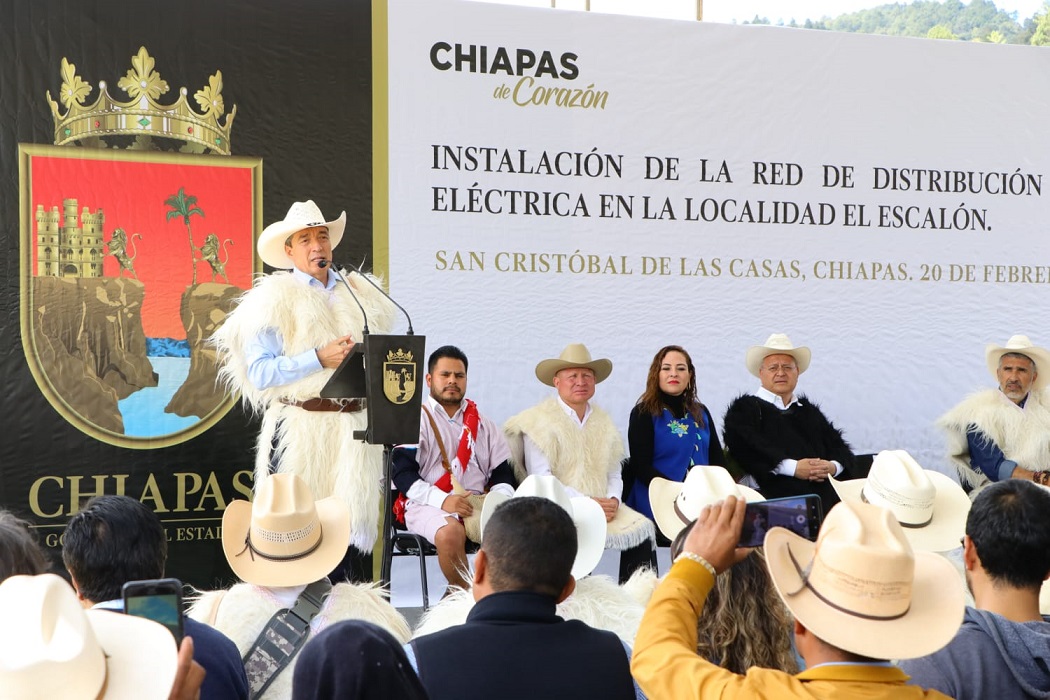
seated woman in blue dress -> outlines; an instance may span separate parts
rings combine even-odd
[[[652,520],[653,516],[649,500],[649,483],[656,476],[675,481],[684,481],[688,469],[695,465],[712,465],[726,466],[726,460],[710,413],[697,397],[696,373],[690,356],[681,346],[671,345],[661,349],[654,358],[648,373],[646,389],[630,414],[628,436],[630,456],[624,470],[624,502]],[[661,546],[668,546],[670,542],[658,531],[658,541]]]

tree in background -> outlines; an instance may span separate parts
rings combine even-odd
[[[927,31],[926,38],[935,39],[957,40],[959,37],[952,33],[950,28],[942,24],[939,24],[932,27]]]
[[[1034,37],[1042,21],[1044,28],[1040,36],[1041,45],[1050,45],[1050,15],[1045,7],[1043,13],[1019,23],[1015,14],[997,8],[993,0],[970,0],[966,5],[960,0],[917,0],[908,4],[896,3],[883,5],[834,17],[824,17],[818,20],[807,19],[799,25],[793,19],[790,25],[810,29],[883,35],[902,36],[1018,44],[1038,43]],[[772,24],[768,18],[757,16],[746,24]]]
[[[184,188],[181,186],[177,194],[169,196],[164,202],[171,210],[167,212],[166,220],[182,217],[188,235],[193,273],[192,284],[196,286],[196,260],[194,254],[195,247],[192,236],[190,217],[194,215],[204,216],[203,210],[196,205],[198,197],[185,195]]]
[[[1030,41],[1031,44],[1037,46],[1046,46],[1050,45],[1050,3],[1044,3],[1042,11],[1033,18],[1035,26]]]

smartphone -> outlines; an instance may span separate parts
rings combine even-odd
[[[822,521],[822,505],[819,496],[812,494],[808,495],[780,498],[746,504],[744,523],[738,547],[751,547],[762,546],[767,532],[774,527],[784,527],[806,539],[815,541]]]
[[[182,584],[180,580],[173,578],[133,581],[125,583],[122,589],[123,594],[124,610],[126,614],[147,618],[163,625],[171,631],[177,643],[181,643],[183,635],[183,619]]]

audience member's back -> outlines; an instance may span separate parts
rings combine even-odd
[[[164,578],[167,553],[166,532],[156,515],[139,501],[125,496],[105,495],[90,500],[67,524],[63,538],[63,559],[79,599],[86,605],[123,612],[122,587],[128,581]],[[207,625],[184,618],[184,633],[194,640],[194,659],[207,671],[201,691],[203,700],[235,700],[248,697],[248,685],[236,646],[223,634]]]
[[[1026,481],[1011,478],[986,488],[976,498],[968,516],[963,556],[967,582],[973,594],[976,608],[968,608],[961,628],[949,645],[931,655],[900,663],[914,684],[934,688],[960,700],[996,700],[1033,697],[1050,698],[1050,619],[1040,616],[1038,601],[1041,584],[1050,573],[1050,491]]]
[[[421,681],[432,699],[478,700],[496,698],[525,698],[594,697],[606,700],[635,698],[627,650],[615,634],[594,629],[579,621],[566,621],[556,615],[555,606],[572,592],[575,583],[571,572],[577,549],[577,531],[568,513],[551,500],[533,497],[516,497],[499,506],[485,527],[483,545],[474,562],[474,593],[477,601],[465,624],[419,638],[410,643]]]

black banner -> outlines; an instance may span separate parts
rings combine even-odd
[[[371,4],[364,0],[184,0],[177,2],[10,0],[0,5],[0,231],[5,251],[0,324],[0,373],[5,379],[2,416],[6,437],[0,446],[0,506],[32,521],[49,552],[57,559],[64,524],[86,498],[101,493],[123,493],[146,502],[166,524],[170,545],[168,574],[207,589],[231,580],[218,540],[224,504],[250,495],[257,423],[210,382],[202,331],[249,281],[254,252],[231,231],[243,225],[255,236],[265,224],[282,218],[292,201],[312,199],[332,218],[347,209],[347,232],[336,259],[371,266]],[[95,102],[102,80],[114,102],[153,98],[161,105],[174,105],[185,87],[187,104],[198,112],[220,110],[230,126],[227,145],[194,120],[176,125],[231,155],[166,153],[158,159],[142,150],[122,151],[112,172],[106,156],[95,153],[69,172],[100,173],[62,183],[61,162],[38,148],[78,134],[68,123],[57,132],[48,92],[62,117]],[[126,402],[165,382],[166,360],[191,372],[162,411],[164,420],[182,418],[187,428],[150,427],[148,419],[130,419]],[[213,230],[232,205],[207,185],[176,187],[198,167],[226,166],[243,181],[243,217]],[[107,135],[107,119],[88,116],[76,128],[87,129],[78,142],[53,148],[62,156],[84,154],[94,146],[134,146],[139,136]],[[158,185],[163,195],[125,209],[128,188],[146,188],[156,172],[172,179]],[[156,138],[140,137],[152,145],[173,146],[162,129],[175,127],[154,114],[138,117]],[[167,312],[151,307],[162,285],[171,283],[187,290]],[[148,270],[162,257],[179,265],[175,282]],[[43,193],[46,174],[59,182],[47,201],[32,201],[32,183]],[[141,230],[121,227],[143,208],[150,217]],[[72,197],[90,176],[94,194]],[[161,239],[175,252],[161,256]],[[79,94],[63,95],[63,85],[75,87]],[[165,324],[182,331],[150,331]]]

